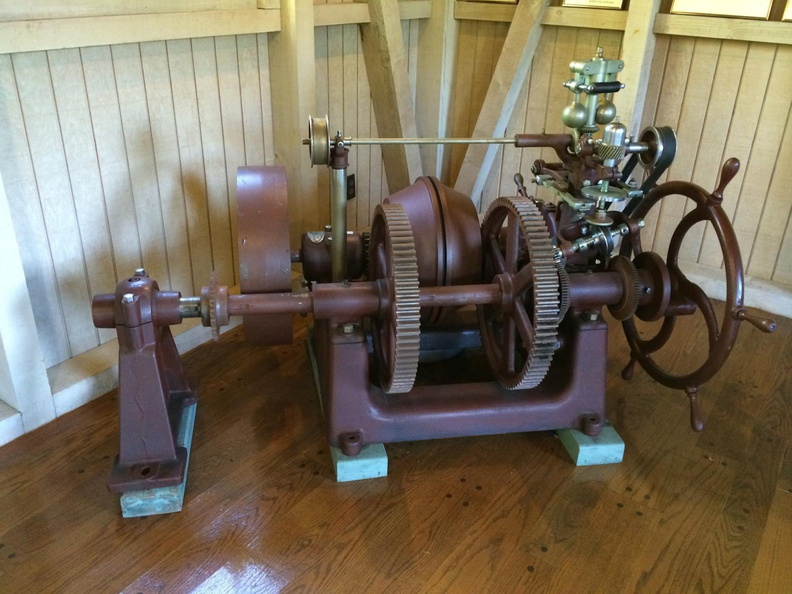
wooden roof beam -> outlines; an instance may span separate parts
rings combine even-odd
[[[547,0],[522,0],[518,4],[480,112],[473,131],[473,137],[496,137],[504,134],[529,70],[530,66],[541,36],[541,22],[547,6]],[[469,195],[477,205],[480,205],[481,193],[499,148],[499,145],[470,145],[467,150],[455,186],[456,190]]]
[[[398,1],[394,0],[368,0],[370,22],[360,25],[363,50],[378,130],[383,137],[417,137],[417,131],[415,114],[407,68],[407,57],[402,36]],[[410,185],[415,178],[422,175],[420,152],[417,145],[391,145],[381,147],[389,189],[391,193]]]
[[[659,10],[660,0],[646,0],[639,2],[632,2],[629,9],[621,48],[621,58],[625,63],[625,67],[619,77],[626,87],[614,96],[621,122],[627,127],[628,133],[637,135],[640,131],[641,120],[650,76],[655,44],[654,22]]]

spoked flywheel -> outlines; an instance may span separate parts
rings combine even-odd
[[[483,282],[492,282],[500,285],[502,296],[500,304],[483,305],[478,307],[483,346],[492,370],[502,386],[508,389],[525,389],[537,386],[548,372],[556,346],[561,290],[554,254],[555,250],[542,216],[531,200],[518,197],[502,197],[491,204],[482,227],[482,241],[484,268]]]

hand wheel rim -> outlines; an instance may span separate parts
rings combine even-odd
[[[697,206],[685,215],[677,226],[670,241],[666,263],[675,292],[686,291],[706,320],[710,346],[707,358],[695,371],[683,374],[671,374],[654,361],[651,354],[666,344],[672,333],[677,316],[666,316],[657,335],[647,340],[640,338],[634,319],[630,318],[622,322],[624,331],[633,355],[650,376],[662,384],[672,388],[685,390],[699,386],[713,377],[725,362],[739,330],[739,322],[729,313],[742,306],[744,281],[741,258],[735,234],[727,216],[718,203],[702,188],[692,183],[675,181],[662,184],[654,188],[638,206],[632,214],[633,218],[643,218],[661,199],[671,195],[681,195],[693,201]],[[713,328],[713,312],[711,302],[697,285],[688,280],[679,268],[678,256],[685,234],[698,222],[709,222],[715,231],[724,257],[727,287],[727,297],[725,311],[719,329]],[[633,250],[628,242],[624,242],[621,253],[628,257]],[[707,300],[706,312],[698,301],[703,299]]]

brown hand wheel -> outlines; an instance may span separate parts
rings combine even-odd
[[[639,308],[637,315],[643,319],[663,319],[661,327],[653,337],[645,339],[640,336],[633,317],[626,319],[622,323],[631,351],[631,360],[623,374],[628,378],[636,361],[657,381],[668,387],[685,390],[691,401],[691,424],[695,430],[703,430],[703,421],[696,401],[697,387],[712,378],[724,364],[736,339],[740,323],[746,316],[744,305],[744,276],[739,246],[732,226],[721,206],[723,189],[739,170],[739,161],[730,158],[723,167],[719,186],[712,194],[690,182],[668,182],[653,188],[635,209],[631,216],[636,219],[644,218],[650,210],[664,198],[673,195],[681,195],[695,202],[695,207],[684,216],[674,231],[670,241],[664,270],[656,254],[641,251],[640,242],[623,242],[621,256],[633,256],[638,270],[647,269],[653,279],[654,301]],[[725,312],[719,321],[712,303],[703,290],[684,275],[679,266],[679,253],[684,237],[693,226],[701,222],[709,223],[717,235],[724,261],[727,291]],[[668,343],[679,315],[691,314],[697,311],[701,312],[707,328],[708,352],[706,360],[693,371],[686,373],[674,373],[661,367],[651,355]]]

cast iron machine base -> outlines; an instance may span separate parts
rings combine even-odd
[[[233,295],[213,278],[196,298],[160,290],[143,272],[120,283],[115,295],[95,296],[93,308],[95,325],[119,330],[121,451],[110,486],[114,491],[132,491],[147,485],[167,486],[181,483],[186,453],[174,442],[183,408],[193,400],[167,326],[198,316],[216,333],[235,315],[243,315],[247,339],[264,344],[291,343],[293,314],[313,314],[312,338],[328,441],[347,456],[356,456],[366,445],[436,438],[571,428],[596,437],[606,423],[605,398],[607,327],[600,314],[603,307],[624,324],[632,359],[623,375],[629,377],[636,362],[661,384],[686,391],[694,430],[704,429],[697,390],[724,365],[742,320],[771,332],[775,323],[748,314],[743,304],[743,270],[734,230],[720,205],[725,188],[740,166],[734,158],[727,161],[713,193],[687,182],[655,183],[674,158],[677,135],[668,127],[648,127],[634,141],[619,122],[611,98],[622,86],[615,78],[624,63],[603,58],[600,49],[593,59],[570,64],[573,101],[561,115],[571,134],[519,134],[513,139],[356,139],[330,135],[326,118],[310,118],[308,144],[312,163],[331,168],[331,226],[304,234],[299,251],[290,251],[285,170],[273,167],[240,168],[237,191],[241,294]],[[516,196],[495,199],[481,221],[472,200],[428,176],[386,198],[375,210],[369,234],[346,230],[346,174],[350,147],[359,144],[487,142],[553,149],[559,162],[536,161],[532,169],[540,198],[529,197],[522,176],[515,174]],[[697,223],[712,225],[723,253],[728,295],[721,319],[703,291],[683,274],[679,254],[684,235]],[[668,343],[679,316],[702,315],[707,328],[708,354],[702,365],[681,375],[664,369],[653,356]],[[673,234],[665,258],[642,247],[643,218],[668,195],[686,196],[693,204]],[[301,262],[306,291],[290,293],[290,267]],[[653,336],[641,334],[635,320],[661,324]],[[637,163],[647,172],[641,184],[631,176]]]

